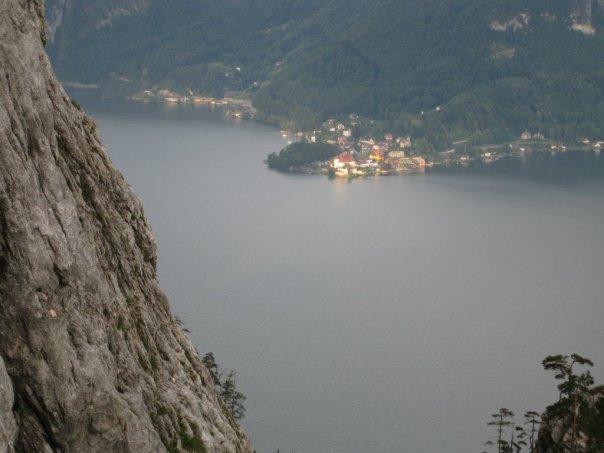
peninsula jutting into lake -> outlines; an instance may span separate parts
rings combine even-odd
[[[310,133],[299,132],[292,135],[299,141],[290,144],[278,153],[274,152],[269,155],[266,161],[269,167],[280,171],[313,174],[325,174],[331,177],[353,178],[367,176],[378,176],[398,174],[421,173],[434,166],[469,165],[473,162],[492,163],[503,157],[519,157],[531,152],[565,152],[570,149],[600,152],[604,141],[591,142],[587,137],[577,144],[566,144],[547,139],[540,133],[532,134],[528,131],[523,132],[518,140],[498,145],[472,145],[466,140],[455,142],[453,148],[439,152],[415,146],[410,136],[396,137],[391,133],[387,133],[379,139],[370,136],[360,136],[359,131],[367,128],[359,127],[364,122],[356,115],[352,115],[349,122],[339,122],[334,119],[327,120],[321,128]],[[284,138],[290,134],[286,131],[282,131]]]

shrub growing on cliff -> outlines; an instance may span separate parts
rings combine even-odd
[[[224,380],[222,380],[223,373],[219,372],[219,367],[212,352],[203,355],[202,361],[211,375],[216,389],[230,413],[235,419],[239,420],[244,417],[246,409],[243,403],[247,397],[236,388],[236,371],[230,370]]]
[[[217,363],[212,352],[209,352],[203,356],[202,361],[208,370],[213,380],[214,385],[219,387],[221,385],[219,372]]]
[[[221,390],[220,394],[231,415],[236,419],[239,420],[244,417],[246,409],[243,403],[246,398],[242,393],[237,390],[235,380],[236,374],[235,370],[231,370],[224,381],[221,384]]]

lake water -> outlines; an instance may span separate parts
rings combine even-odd
[[[221,112],[206,107],[153,105],[81,99],[86,110],[96,119],[111,157],[142,198],[158,242],[160,279],[176,314],[183,319],[201,354],[212,350],[222,367],[238,371],[238,387],[247,396],[244,426],[259,453],[371,452],[448,453],[479,452],[492,433],[485,423],[503,405],[520,415],[529,410],[540,411],[557,397],[554,378],[539,365],[547,354],[579,352],[595,361],[596,382],[604,383],[604,158],[592,153],[545,154],[461,171],[441,171],[431,174],[344,181],[318,176],[287,175],[267,170],[261,160],[286,144],[277,130],[257,124],[224,119]]]

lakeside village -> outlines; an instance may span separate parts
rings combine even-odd
[[[396,137],[391,133],[386,133],[380,141],[372,137],[362,137],[357,139],[353,138],[353,127],[358,117],[351,115],[351,122],[339,122],[334,119],[327,120],[320,129],[309,133],[299,132],[292,134],[296,139],[310,144],[321,143],[336,146],[339,153],[327,160],[312,162],[302,165],[289,167],[287,171],[311,174],[326,174],[332,177],[350,178],[399,174],[422,173],[435,166],[468,166],[473,162],[489,164],[505,157],[518,157],[533,151],[557,153],[568,150],[569,146],[546,139],[541,133],[532,134],[528,131],[523,132],[518,140],[504,144],[476,146],[469,146],[467,141],[455,142],[450,150],[427,154],[414,147],[410,136]],[[588,139],[583,139],[581,143],[571,149],[599,152],[604,145],[603,141],[592,142]],[[291,134],[287,131],[281,131],[284,138]]]
[[[322,160],[289,167],[286,171],[310,174],[325,174],[331,177],[349,178],[398,174],[421,173],[435,166],[469,166],[472,162],[491,163],[505,157],[518,157],[533,151],[565,152],[570,145],[555,142],[546,138],[540,133],[523,132],[518,140],[509,143],[493,145],[471,146],[464,140],[453,143],[453,148],[444,151],[427,154],[413,144],[410,136],[396,137],[391,133],[387,133],[380,139],[370,136],[354,138],[354,128],[364,120],[352,113],[347,121],[327,120],[319,129],[311,132],[297,132],[281,131],[283,138],[291,137],[296,140],[316,144],[324,143],[336,147],[339,152],[328,160]],[[150,102],[163,102],[169,104],[202,104],[224,108],[225,116],[234,119],[253,120],[257,112],[250,99],[239,99],[228,95],[220,99],[197,95],[190,91],[188,95],[181,95],[168,90],[148,91],[133,97],[134,100]],[[572,149],[600,151],[604,145],[604,141],[593,142],[588,139],[583,139],[580,144],[573,145]]]
[[[353,138],[354,118],[351,125],[331,119],[322,124],[321,129],[309,133],[298,133],[294,134],[298,139],[307,141],[311,143],[324,143],[337,147],[340,152],[329,160],[310,163],[299,168],[294,168],[290,170],[306,173],[322,173],[337,177],[350,178],[368,176],[387,175],[401,173],[421,173],[434,165],[434,161],[413,152],[411,137],[395,137],[390,133],[385,134],[382,140],[377,140],[372,137]],[[287,131],[282,131],[283,136],[287,135]]]
[[[243,119],[250,120],[254,118],[257,112],[250,99],[239,99],[232,97],[225,97],[218,99],[213,97],[209,97],[197,95],[190,91],[188,95],[180,95],[168,90],[162,90],[156,91],[146,90],[141,94],[133,96],[132,100],[150,102],[162,102],[168,104],[194,104],[216,106],[225,108],[225,116],[234,119]]]

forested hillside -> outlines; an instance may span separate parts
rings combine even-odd
[[[48,50],[60,78],[64,81],[91,84],[102,83],[105,94],[132,93],[144,88],[163,88],[183,92],[192,91],[214,96],[222,96],[224,89],[242,90],[267,77],[266,68],[285,57],[291,51],[284,42],[277,47],[271,47],[273,40],[272,27],[286,27],[307,16],[320,2],[313,0],[231,0],[218,2],[209,0],[102,0],[92,8],[86,0],[47,0],[47,17],[60,17],[60,23],[50,22],[54,32]]]
[[[63,80],[102,84],[117,94],[152,87],[219,96],[226,90],[244,91],[253,98],[261,119],[309,129],[329,117],[347,117],[351,112],[376,120],[376,128],[409,134],[420,142],[440,150],[457,140],[477,142],[503,142],[525,131],[540,132],[549,138],[571,142],[584,137],[600,140],[604,126],[604,26],[602,0],[429,0],[418,2],[407,0],[297,0],[183,1],[147,0],[148,5],[135,14],[118,16],[110,23],[93,29],[77,40],[70,40],[69,18],[65,18],[65,28],[58,27],[51,53]],[[52,0],[76,3],[82,0]]]
[[[603,88],[604,84],[604,41],[598,27],[602,18],[596,2],[547,1],[432,0],[421,2],[406,0],[383,0],[376,2],[357,0],[332,2],[297,30],[308,39],[289,57],[284,67],[256,97],[256,106],[265,113],[294,119],[303,124],[311,124],[327,116],[353,112],[387,121],[384,128],[409,133],[415,138],[424,137],[444,148],[450,141],[466,139],[469,134],[479,134],[482,141],[503,141],[526,130],[541,132],[547,137],[569,141],[585,136],[595,138],[604,126]],[[587,17],[578,16],[590,6],[594,6]]]

